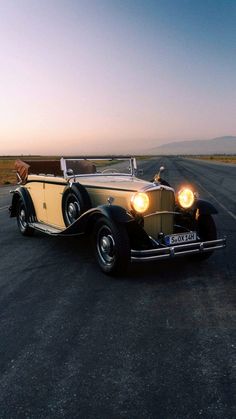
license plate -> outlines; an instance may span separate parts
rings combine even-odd
[[[189,233],[172,234],[174,235],[165,236],[165,243],[168,245],[175,245],[184,243],[189,242],[196,241],[197,237],[197,233],[195,232],[187,232]]]

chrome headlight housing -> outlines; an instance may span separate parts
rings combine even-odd
[[[182,208],[187,209],[191,207],[193,205],[195,198],[194,192],[189,188],[185,187],[187,188],[182,188],[177,194],[177,199],[179,204]]]
[[[146,212],[149,207],[149,198],[147,194],[143,192],[137,192],[132,196],[131,201],[131,205],[133,210],[138,213],[141,214],[145,212]]]

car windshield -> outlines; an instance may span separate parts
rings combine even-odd
[[[64,176],[73,176],[89,174],[107,174],[111,175],[115,174],[130,175],[134,174],[134,171],[136,167],[136,163],[133,158],[125,157],[110,157],[112,158],[98,157],[100,158],[92,157],[93,158],[87,157],[89,158],[61,158],[61,167],[64,173]]]

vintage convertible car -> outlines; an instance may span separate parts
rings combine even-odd
[[[96,259],[102,271],[108,274],[118,274],[124,271],[130,262],[152,261],[190,255],[198,259],[208,258],[215,250],[225,247],[225,239],[217,239],[216,227],[212,215],[218,213],[212,204],[199,198],[190,188],[183,187],[176,193],[161,176],[162,167],[150,182],[137,177],[138,173],[136,159],[132,157],[109,157],[63,158],[59,161],[16,161],[16,167],[19,184],[13,192],[10,216],[17,218],[18,227],[23,235],[31,235],[37,230],[52,235],[68,236],[86,234],[91,234]]]

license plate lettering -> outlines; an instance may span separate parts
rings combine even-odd
[[[167,245],[175,245],[193,241],[195,241],[197,237],[196,232],[189,232],[187,233],[174,234],[172,235],[166,236],[165,240]]]

